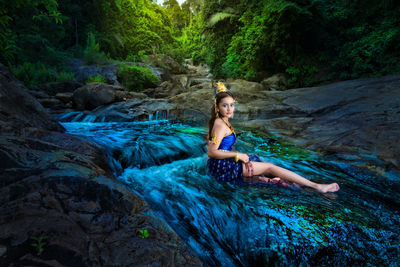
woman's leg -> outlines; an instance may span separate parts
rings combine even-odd
[[[319,184],[311,181],[293,172],[283,168],[267,162],[250,162],[253,167],[253,175],[264,175],[272,177],[279,177],[284,180],[289,181],[301,185],[310,187],[324,193],[329,192],[334,192],[339,190],[339,186],[337,183],[327,184]],[[244,165],[243,167],[243,172],[244,176],[249,176],[250,174]]]

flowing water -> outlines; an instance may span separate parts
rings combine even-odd
[[[284,142],[272,139],[263,133],[250,129],[236,128],[240,138],[234,147],[239,151],[257,154],[264,160],[293,171],[314,181],[322,183],[339,182],[341,189],[338,193],[321,194],[306,188],[285,188],[272,185],[264,187],[236,186],[218,183],[206,174],[206,151],[205,136],[207,132],[205,125],[159,120],[140,122],[94,122],[95,118],[76,113],[57,117],[69,133],[82,136],[100,144],[110,154],[115,174],[151,205],[196,253],[206,266],[325,265],[374,265],[397,266],[400,261],[399,237],[400,229],[399,199],[400,195],[400,178],[388,173],[380,174],[326,158],[314,152],[306,151]]]

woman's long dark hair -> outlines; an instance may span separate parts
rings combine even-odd
[[[208,139],[211,135],[211,133],[216,117],[217,119],[217,115],[215,111],[215,106],[213,101],[213,104],[211,108],[211,115],[208,123],[209,129]],[[231,92],[227,91],[223,92],[221,92],[216,94],[215,98],[217,107],[223,98],[228,97],[228,96],[234,98]],[[221,115],[218,110],[218,116],[221,117]]]

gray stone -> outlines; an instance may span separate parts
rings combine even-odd
[[[74,92],[72,97],[77,109],[83,110],[84,109],[92,109],[102,105],[104,105],[123,100],[128,94],[128,93],[124,91],[122,87],[110,85],[102,83],[96,83],[91,83],[79,88]]]
[[[261,83],[265,88],[271,90],[271,91],[280,90],[286,90],[288,87],[288,83],[287,78],[285,74],[279,73],[280,74],[276,74],[263,80]]]
[[[168,70],[170,73],[175,74],[180,74],[185,73],[187,72],[185,68],[168,55],[162,54],[158,54],[156,55],[149,55],[145,63],[149,64],[156,67],[160,67]]]
[[[67,103],[71,101],[72,100],[73,92],[67,92],[65,93],[57,93],[55,96],[57,99],[66,104]]]
[[[203,265],[193,252],[151,208],[147,203],[123,183],[115,178],[109,165],[108,155],[98,145],[75,136],[63,133],[64,128],[47,114],[39,102],[28,93],[23,84],[17,81],[4,66],[0,64],[0,201],[0,266],[199,266]],[[143,240],[139,235],[139,230],[148,229],[149,237]],[[39,245],[43,248],[42,253],[38,249]],[[150,109],[153,103],[147,103]],[[139,105],[142,100],[136,100]]]

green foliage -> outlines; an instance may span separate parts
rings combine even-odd
[[[147,239],[149,236],[148,230],[146,229],[143,229],[139,230],[139,237],[143,239]]]
[[[47,64],[61,66],[64,56],[57,47],[60,43],[59,42],[65,35],[64,29],[62,24],[67,18],[60,13],[58,6],[58,2],[54,0],[27,1],[17,0],[0,3],[0,61],[8,66],[10,64],[15,65],[27,61],[35,62],[39,60]]]
[[[206,62],[207,48],[204,43],[206,38],[201,34],[202,30],[202,26],[197,17],[195,17],[190,23],[187,27],[182,30],[182,35],[178,39],[182,47],[181,51],[187,56],[193,59],[194,63],[197,64],[201,62]]]
[[[19,49],[16,43],[17,36],[9,29],[4,29],[4,27],[0,26],[0,63],[7,64],[14,61],[16,55]]]
[[[287,72],[292,87],[311,85],[329,79],[346,79],[367,76],[376,76],[400,72],[400,34],[398,18],[400,13],[399,1],[357,0],[352,1],[344,0],[271,0],[267,1],[247,0],[187,0],[180,7],[176,0],[165,0],[162,7],[151,0],[99,0],[93,1],[63,0],[46,0],[30,1],[16,0],[12,1],[0,1],[0,62],[6,65],[12,65],[26,83],[31,85],[58,78],[67,79],[69,74],[57,74],[57,70],[63,70],[66,60],[71,56],[83,58],[86,64],[106,64],[109,59],[146,62],[146,55],[166,54],[180,62],[189,56],[197,63],[207,63],[216,78],[234,77],[257,80],[261,73]],[[32,70],[25,62],[42,62],[33,64],[38,70]]]
[[[141,67],[134,65],[130,66],[122,63],[118,69],[118,78],[122,85],[128,89],[134,91],[139,91],[143,89],[157,86],[161,82],[156,75],[152,73],[150,69]]]
[[[31,244],[31,246],[36,247],[37,251],[37,255],[40,256],[44,249],[44,247],[46,244],[45,239],[47,239],[47,236],[39,236],[30,238],[37,242]]]
[[[40,86],[45,83],[50,82],[54,82],[69,81],[74,80],[74,74],[70,72],[66,72],[64,71],[58,72],[50,67],[46,67],[43,63],[39,62],[36,63],[26,62],[25,63],[16,67],[10,68],[15,77],[21,81],[29,88],[34,88]]]
[[[400,72],[400,31],[398,27],[398,15],[400,11],[400,4],[393,1],[361,0],[352,1],[342,0],[327,1],[313,0],[296,1],[292,0],[249,1],[239,0],[205,0],[196,23],[183,30],[183,45],[192,57],[209,64],[215,77],[226,77],[256,79],[260,72],[276,73],[285,72],[289,74],[289,79],[291,87],[312,85],[327,79],[343,79],[382,75]]]
[[[289,87],[302,87],[314,85],[316,81],[314,77],[315,75],[318,71],[318,67],[315,65],[311,59],[301,58],[296,64],[291,66],[286,69],[286,73],[288,73],[290,78],[288,79]]]
[[[86,46],[83,52],[83,56],[84,64],[89,65],[93,64],[100,65],[104,65],[108,63],[109,61],[106,56],[105,53],[100,51],[100,47],[99,43],[96,42],[96,39],[94,33],[90,32],[89,31],[87,39]]]
[[[242,15],[239,20],[242,25],[237,33],[232,37],[225,62],[223,65],[225,72],[234,77],[243,77],[247,79],[251,79],[255,77],[260,70],[267,70],[271,72],[278,72],[291,67],[292,62],[296,61],[298,56],[297,53],[301,52],[306,55],[307,51],[301,47],[301,42],[296,41],[303,36],[308,36],[308,29],[304,25],[312,22],[311,14],[309,11],[310,5],[304,7],[290,1],[272,0],[266,3],[261,7],[248,8]],[[295,25],[302,22],[303,28],[299,28]]]
[[[90,84],[88,83],[96,82],[107,83],[107,82],[106,78],[99,74],[95,75],[93,75],[89,76],[87,80],[86,79],[85,84]]]
[[[337,71],[340,79],[355,78],[362,76],[381,75],[394,72],[400,72],[399,55],[395,56],[394,50],[399,42],[400,40],[400,30],[396,27],[391,27],[385,23],[383,23],[374,29],[363,26],[350,29],[350,31],[355,31],[359,32],[360,37],[352,40],[344,44],[342,48],[340,49],[338,57],[333,60],[332,63],[333,69]]]
[[[126,57],[125,61],[132,62],[147,62],[145,61],[149,58],[148,57],[145,53],[146,52],[145,50],[141,50],[136,54],[130,54]]]
[[[101,47],[114,58],[119,59],[124,59],[129,56],[138,55],[139,51],[145,51],[145,54],[153,54],[153,48],[157,49],[156,53],[161,53],[167,46],[177,44],[177,41],[173,38],[174,33],[169,16],[164,8],[147,0],[118,0],[114,1],[100,0],[97,5],[93,5],[89,12],[94,19],[94,23],[98,31],[102,33],[102,37],[100,40]]]
[[[74,73],[70,72],[62,71],[58,73],[57,72],[55,79],[55,81],[60,82],[68,81],[72,81],[76,79],[75,78]]]

